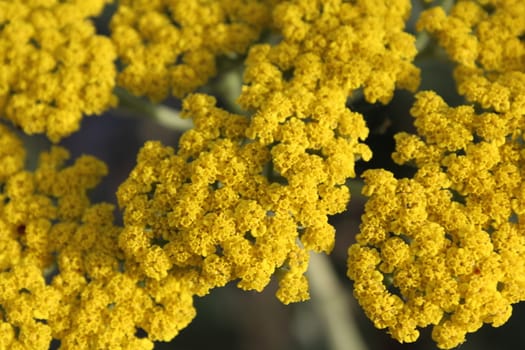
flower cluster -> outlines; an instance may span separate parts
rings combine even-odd
[[[521,226],[524,204],[522,175],[523,164],[521,135],[516,134],[516,126],[509,125],[498,131],[508,138],[490,133],[493,126],[487,119],[487,114],[477,114],[472,107],[463,106],[452,108],[433,92],[422,92],[417,95],[417,100],[412,110],[418,135],[403,133],[396,135],[397,146],[392,158],[399,163],[413,162],[418,168],[413,179],[395,179],[392,173],[382,170],[369,170],[363,175],[367,182],[362,193],[369,197],[356,244],[349,248],[348,275],[354,282],[354,293],[367,314],[378,328],[388,328],[393,337],[404,342],[414,342],[418,336],[417,327],[434,326],[432,335],[441,348],[452,348],[463,342],[466,333],[476,331],[485,322],[497,327],[505,322],[511,314],[511,304],[525,299],[523,276],[525,272],[525,234]]]
[[[192,298],[195,293],[195,278],[190,271],[175,272],[160,283],[140,273],[134,263],[126,261],[118,246],[118,239],[121,228],[113,225],[113,206],[105,203],[91,205],[86,192],[95,186],[107,171],[103,163],[90,156],[81,156],[70,166],[64,165],[69,155],[64,149],[56,147],[41,155],[37,170],[30,172],[23,169],[25,153],[19,139],[4,126],[0,126],[0,162],[3,166],[0,171],[0,304],[1,326],[0,348],[14,348],[48,349],[52,339],[59,339],[63,348],[98,349],[128,348],[133,349],[152,349],[154,340],[171,340],[195,315]],[[147,331],[147,337],[137,337],[137,329]]]
[[[416,54],[415,38],[404,30],[405,22],[410,12],[410,2],[405,0],[385,1],[359,1],[347,2],[339,0],[315,1],[284,1],[275,7],[273,14],[273,21],[283,37],[277,45],[262,44],[253,46],[246,61],[245,84],[239,103],[243,108],[251,110],[262,110],[259,114],[271,114],[262,112],[273,96],[285,95],[286,99],[305,102],[295,108],[300,117],[311,113],[306,110],[309,101],[324,99],[323,89],[325,94],[339,94],[350,98],[358,89],[362,88],[366,100],[371,103],[379,101],[383,103],[389,102],[396,87],[414,90],[419,86],[419,70],[411,63]]]
[[[447,17],[441,8],[433,8],[423,13],[417,25],[433,34],[457,64],[455,71],[459,91],[472,104],[451,108],[434,92],[420,92],[411,111],[418,134],[399,133],[396,137],[396,150],[391,157],[399,164],[410,163],[419,168],[412,179],[395,179],[391,173],[383,170],[369,170],[364,175],[366,182],[363,193],[369,197],[356,244],[349,248],[348,276],[355,281],[354,293],[367,314],[378,328],[388,328],[393,337],[401,341],[412,342],[418,338],[417,328],[433,325],[432,335],[440,348],[453,348],[464,341],[466,333],[477,331],[485,322],[498,327],[506,322],[512,311],[511,305],[525,299],[524,285],[525,261],[525,233],[522,227],[524,209],[523,156],[523,94],[525,87],[523,60],[525,49],[519,38],[525,30],[525,8],[522,3],[514,1],[489,2],[482,5],[473,1],[459,1]]]
[[[0,1],[0,116],[6,118],[29,134],[44,133],[55,142],[77,130],[83,115],[99,114],[115,104],[116,100],[112,93],[115,83],[116,70],[113,61],[117,57],[113,45],[109,39],[95,33],[95,26],[86,18],[99,14],[107,0],[81,1],[26,1],[17,0],[13,1]]]
[[[457,65],[454,72],[459,93],[465,96],[468,101],[478,104],[485,109],[493,110],[499,113],[514,113],[523,114],[525,110],[525,46],[522,39],[525,28],[525,3],[513,0],[493,1],[459,1],[452,9],[450,15],[446,15],[441,7],[436,7],[425,12],[421,16],[418,23],[419,29],[427,31],[436,37],[438,41],[450,57]]]
[[[350,197],[347,180],[356,176],[354,162],[372,158],[372,152],[365,143],[369,131],[362,115],[351,108],[358,98],[369,104],[389,104],[396,89],[418,90],[415,37],[403,29],[410,13],[410,0],[252,0],[118,1],[110,21],[111,37],[97,34],[90,17],[99,16],[110,0],[0,0],[0,116],[27,134],[44,133],[55,143],[78,129],[82,115],[100,114],[117,103],[113,90],[117,84],[134,95],[160,101],[171,95],[182,99],[182,116],[193,120],[194,128],[183,134],[176,149],[149,140],[138,153],[136,166],[116,192],[124,226],[114,225],[114,205],[90,202],[88,194],[108,171],[104,163],[86,154],[71,162],[67,150],[56,146],[41,154],[35,170],[25,169],[25,149],[19,138],[2,120],[0,127],[0,348],[46,349],[55,338],[63,348],[96,349],[153,349],[153,341],[170,341],[196,315],[192,299],[234,281],[243,290],[263,290],[273,277],[279,280],[278,299],[286,304],[309,298],[307,272],[310,253],[331,253],[336,234],[327,217],[345,210]],[[348,249],[348,275],[354,282],[354,295],[377,328],[386,328],[399,342],[415,342],[421,328],[432,326],[432,335],[440,348],[453,348],[485,323],[499,327],[511,316],[512,304],[525,300],[525,198],[523,137],[525,105],[525,3],[515,0],[458,0],[448,15],[440,6],[423,11],[416,26],[434,36],[455,65],[454,76],[466,104],[451,108],[435,91],[419,91],[411,111],[417,134],[397,133],[394,162],[416,167],[414,177],[398,179],[386,169],[366,170],[363,194],[369,197],[355,244]],[[217,59],[244,59],[243,84],[235,114],[224,109],[219,99],[196,91],[217,74]]]
[[[216,75],[216,57],[221,55],[232,56],[245,53],[248,46],[260,36],[261,30],[269,24],[272,3],[277,0],[236,0],[202,1],[196,0],[174,1],[161,0],[153,1],[133,1],[127,0],[119,2],[118,10],[111,20],[112,39],[117,48],[118,56],[123,67],[118,76],[118,83],[137,96],[145,95],[155,101],[164,100],[170,93],[180,98],[206,83],[212,76]]]
[[[330,195],[335,202],[319,202],[319,195],[297,185],[286,186],[264,175],[271,168],[271,153],[263,144],[255,140],[248,141],[244,136],[248,123],[248,118],[231,114],[214,106],[214,98],[203,95],[192,95],[185,100],[185,112],[194,118],[195,128],[183,135],[177,152],[156,142],[147,143],[139,154],[137,165],[118,192],[119,204],[125,208],[124,229],[119,238],[119,243],[127,257],[136,261],[147,276],[160,281],[171,275],[173,268],[183,268],[198,271],[199,277],[200,295],[207,294],[210,289],[238,279],[240,288],[261,290],[266,286],[275,270],[286,265],[279,294],[284,303],[306,299],[306,282],[303,275],[307,267],[308,255],[297,243],[299,225],[291,214],[302,217],[304,236],[312,235],[310,244],[316,244],[319,250],[331,250],[334,232],[321,213],[344,209],[348,195],[346,188]],[[323,161],[320,157],[316,162],[309,161],[312,172],[325,173]],[[317,229],[317,238],[309,232]]]
[[[357,159],[370,159],[371,153],[367,146],[359,142],[369,134],[361,115],[346,108],[347,99],[362,86],[367,100],[388,102],[396,85],[414,89],[418,83],[418,71],[410,62],[415,54],[414,39],[402,30],[409,8],[408,1],[397,1],[394,7],[380,1],[370,8],[364,0],[351,4],[340,1],[285,1],[273,8],[273,22],[284,38],[274,46],[264,44],[251,46],[246,62],[245,83],[238,104],[252,113],[250,117],[233,114],[216,107],[214,98],[199,94],[191,95],[184,100],[184,115],[193,118],[195,128],[182,135],[177,152],[156,142],[147,143],[139,154],[136,167],[118,191],[119,205],[125,209],[124,229],[119,238],[119,243],[127,257],[137,262],[148,277],[161,281],[175,269],[184,268],[199,272],[200,295],[236,279],[240,288],[262,290],[276,271],[281,285],[276,295],[284,304],[308,298],[308,284],[303,274],[307,268],[309,251],[330,252],[334,243],[334,228],[328,223],[327,216],[343,211],[349,199],[349,191],[344,185],[347,178],[355,176],[354,164]]]

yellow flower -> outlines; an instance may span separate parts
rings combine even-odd
[[[0,1],[0,116],[4,117],[20,127],[28,134],[45,133],[54,143],[77,130],[83,115],[99,114],[115,104],[116,100],[112,93],[115,83],[116,70],[113,61],[117,56],[110,40],[95,33],[94,25],[85,18],[100,14],[105,3],[110,1],[98,0],[89,2],[75,1],[66,2],[58,1],[37,2],[15,1]]]
[[[317,86],[321,86],[320,96],[330,99],[332,95],[352,96],[355,90],[362,87],[365,99],[371,103],[379,102],[388,103],[393,95],[393,90],[397,87],[415,90],[419,83],[419,71],[411,62],[415,55],[414,37],[403,31],[404,23],[410,11],[410,2],[402,0],[392,2],[378,1],[374,2],[358,1],[351,3],[334,0],[319,2],[317,1],[284,1],[277,5],[273,11],[273,19],[276,27],[283,34],[283,40],[271,48],[268,44],[255,45],[251,47],[246,62],[244,81],[247,85],[243,89],[239,102],[243,108],[262,112],[271,105],[276,92],[287,94],[300,104],[294,111],[299,118],[311,99],[304,92],[316,94]],[[263,115],[268,118],[271,111]],[[326,117],[319,105],[320,112]]]
[[[233,56],[244,53],[249,45],[258,38],[262,29],[269,24],[270,18],[271,1],[248,1],[232,0],[206,2],[191,0],[174,2],[162,0],[149,2],[139,1],[120,1],[116,12],[111,21],[112,39],[116,46],[119,57],[124,65],[118,77],[119,84],[134,94],[140,96],[145,95],[155,101],[164,100],[170,93],[180,98],[206,83],[216,72],[216,56]]]
[[[8,128],[0,125],[0,142],[5,146],[0,153],[0,162],[5,163],[0,181],[0,301],[4,320],[0,326],[2,333],[0,345],[5,348],[48,349],[52,339],[58,339],[64,348],[114,348],[125,347],[141,349],[152,349],[154,340],[169,341],[194,318],[193,296],[203,292],[201,283],[188,271],[173,271],[166,277],[163,261],[169,263],[168,258],[159,246],[151,250],[137,248],[141,255],[144,269],[151,277],[144,274],[134,261],[125,260],[125,252],[119,249],[118,239],[122,229],[114,225],[113,206],[107,203],[91,204],[86,192],[95,187],[107,170],[105,164],[93,157],[83,155],[66,167],[69,154],[65,149],[57,147],[41,154],[37,168],[32,172],[23,170],[25,153],[20,141]],[[137,327],[147,331],[147,338],[138,338],[136,334]]]
[[[303,300],[308,296],[306,280],[303,275],[308,263],[293,267],[297,255],[309,251],[330,252],[334,243],[334,229],[327,221],[327,216],[344,210],[350,195],[344,185],[346,178],[355,176],[353,165],[358,157],[370,158],[370,150],[358,141],[368,134],[364,124],[346,110],[343,95],[335,94],[340,107],[335,107],[328,99],[316,118],[320,127],[311,128],[301,119],[284,119],[272,136],[278,143],[271,146],[257,136],[246,138],[253,131],[257,135],[264,133],[257,124],[257,120],[229,113],[215,106],[215,98],[195,93],[184,100],[184,115],[194,119],[195,128],[181,136],[178,152],[157,142],[147,142],[139,153],[137,166],[118,190],[119,205],[124,209],[125,227],[120,236],[119,243],[127,258],[135,262],[147,277],[161,281],[172,273],[172,269],[191,268],[199,272],[202,294],[233,280],[239,280],[238,286],[243,289],[262,290],[269,282],[272,275],[278,270],[281,282],[277,295],[285,303]],[[346,122],[344,132],[336,135],[338,124],[337,114]],[[355,129],[349,128],[349,117],[357,120]],[[290,107],[295,101],[285,98],[284,108]],[[335,120],[326,126],[325,117],[331,117]],[[278,112],[282,106],[275,104],[274,108]],[[321,93],[329,95],[328,88]]]
[[[521,253],[525,248],[519,223],[522,213],[521,189],[523,185],[517,171],[522,165],[522,148],[521,129],[517,130],[513,126],[514,114],[487,112],[475,113],[473,106],[450,107],[434,92],[421,92],[416,95],[416,101],[411,111],[415,119],[417,135],[403,133],[396,136],[396,151],[392,156],[400,165],[412,161],[418,169],[412,179],[396,179],[386,170],[369,170],[364,173],[365,183],[362,193],[369,197],[356,243],[349,248],[348,275],[355,282],[354,294],[370,319],[380,328],[388,328],[393,337],[403,343],[417,340],[418,328],[433,326],[432,336],[439,348],[450,349],[464,342],[466,333],[477,331],[485,322],[497,327],[505,323],[510,316],[513,303],[525,300],[525,293],[521,290],[525,263]],[[385,318],[385,296],[399,297],[400,304],[394,313],[395,317]],[[502,127],[497,132],[488,124],[492,120]]]
[[[0,273],[0,302],[2,306],[2,314],[5,319],[2,325],[2,341],[5,348],[21,348],[48,349],[52,338],[52,328],[42,320],[50,320],[58,307],[58,293],[46,284],[39,267],[33,264],[30,259],[23,259]]]
[[[525,101],[523,97],[525,77],[524,73],[525,69],[524,62],[525,49],[522,43],[521,36],[525,27],[525,3],[513,0],[495,1],[491,0],[482,2],[465,0],[456,2],[448,17],[442,8],[436,7],[423,12],[418,22],[418,29],[427,31],[438,39],[439,44],[444,48],[452,60],[458,64],[454,71],[459,93],[465,96],[471,103],[479,103],[484,109],[493,109],[498,112],[518,111],[521,115],[525,110]]]

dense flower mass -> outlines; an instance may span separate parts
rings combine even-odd
[[[418,23],[418,27],[431,33],[443,47],[452,60],[456,63],[455,76],[459,93],[465,96],[467,100],[499,113],[517,113],[522,114],[525,110],[525,46],[523,42],[523,34],[525,30],[525,1],[505,0],[499,1],[459,1],[452,9],[448,17],[439,6],[422,13]]]
[[[328,89],[335,94],[351,97],[357,89],[362,88],[366,100],[371,103],[379,101],[383,103],[389,102],[396,87],[415,90],[419,83],[419,70],[411,63],[416,53],[415,38],[404,30],[405,21],[410,13],[410,2],[405,0],[387,1],[361,1],[347,2],[339,0],[317,1],[285,1],[277,5],[273,12],[273,21],[282,35],[282,40],[276,45],[263,44],[252,46],[246,61],[245,86],[239,102],[244,109],[257,110],[266,117],[265,106],[272,97],[281,95],[298,102],[295,113],[308,114],[305,110],[310,100],[323,98],[322,89]]]
[[[2,320],[2,348],[24,348],[47,349],[54,332],[52,324],[57,312],[68,312],[68,308],[59,308],[61,296],[56,289],[48,284],[44,275],[47,269],[53,268],[54,258],[53,240],[58,239],[53,233],[53,223],[58,220],[73,221],[79,218],[84,210],[89,204],[85,191],[94,186],[106,169],[104,165],[90,157],[81,158],[72,167],[62,168],[61,162],[67,155],[64,149],[55,148],[50,153],[42,155],[40,166],[34,173],[23,170],[25,154],[21,141],[4,126],[0,125],[0,160],[3,166],[0,178],[0,252],[0,300]]]
[[[77,130],[83,115],[99,114],[115,104],[116,100],[112,93],[115,83],[116,70],[113,61],[116,57],[113,45],[109,39],[96,34],[94,25],[86,18],[99,15],[107,0],[81,1],[28,1],[17,0],[13,1],[0,1],[0,117],[6,118],[29,134],[44,133],[55,142]]]
[[[267,285],[276,268],[283,269],[279,298],[286,303],[307,298],[307,285],[303,275],[307,267],[308,253],[303,249],[330,252],[334,239],[334,231],[327,221],[326,215],[344,210],[348,197],[348,191],[340,182],[350,174],[335,173],[330,177],[331,161],[328,154],[325,159],[317,155],[309,155],[287,150],[287,157],[297,157],[295,168],[302,166],[305,172],[284,171],[276,160],[272,162],[272,151],[258,140],[247,140],[244,135],[249,122],[246,117],[233,115],[214,106],[214,99],[204,95],[193,95],[185,100],[185,113],[192,116],[196,127],[181,138],[178,153],[155,142],[147,143],[139,155],[137,166],[119,190],[119,203],[125,209],[125,227],[118,241],[124,252],[138,262],[147,276],[160,280],[168,276],[172,267],[191,268],[201,273],[202,294],[207,293],[209,289],[239,278],[239,288],[261,290]],[[344,161],[353,161],[353,151],[348,158],[338,158]],[[288,127],[291,138],[295,131]],[[313,136],[317,130],[311,130]]]
[[[387,328],[393,337],[403,342],[414,342],[419,334],[417,328],[433,325],[432,335],[440,348],[452,348],[464,342],[466,333],[477,331],[485,322],[497,327],[506,322],[512,311],[511,305],[524,300],[525,246],[523,226],[524,200],[523,122],[525,81],[523,35],[525,31],[525,5],[519,1],[459,1],[447,16],[441,7],[426,10],[420,17],[418,26],[435,36],[456,65],[455,72],[459,92],[472,104],[451,108],[433,91],[420,92],[412,109],[417,135],[402,133],[396,134],[396,150],[391,157],[399,164],[412,163],[418,170],[412,179],[395,179],[392,173],[384,170],[369,170],[363,175],[367,183],[362,192],[369,197],[356,244],[349,248],[348,276],[355,281],[354,293],[367,314],[378,328]]]
[[[349,199],[349,190],[344,186],[346,179],[355,176],[354,164],[357,159],[370,159],[370,150],[362,142],[369,132],[361,115],[347,108],[346,103],[356,89],[363,87],[366,98],[372,102],[388,102],[396,85],[413,89],[418,85],[418,71],[410,62],[415,54],[413,37],[403,31],[403,24],[409,9],[409,2],[399,0],[394,7],[381,2],[369,8],[364,1],[351,4],[340,2],[287,1],[274,7],[273,22],[284,38],[278,45],[261,44],[250,47],[246,62],[245,83],[239,102],[244,109],[251,111],[251,117],[232,114],[216,107],[214,98],[202,95],[191,95],[184,100],[184,114],[194,120],[195,128],[185,133],[176,152],[157,143],[147,143],[139,155],[137,166],[119,190],[119,203],[125,210],[125,227],[119,239],[122,250],[140,265],[147,276],[160,280],[170,275],[171,268],[191,268],[201,274],[202,295],[212,288],[237,279],[240,288],[262,290],[277,270],[281,287],[276,294],[285,304],[308,298],[308,284],[303,274],[308,267],[308,251],[330,253],[334,243],[334,228],[328,223],[327,216],[343,211]],[[373,23],[383,23],[388,18],[388,22],[366,38],[366,48],[361,34],[369,31]],[[320,41],[326,46],[318,47],[313,43]],[[327,47],[329,52],[321,57]]]
[[[71,166],[63,165],[69,156],[66,150],[57,147],[41,155],[39,165],[34,172],[24,171],[23,166],[25,154],[20,140],[4,126],[0,125],[0,163],[7,165],[0,170],[0,314],[2,318],[0,346],[6,349],[26,348],[37,349],[48,349],[52,339],[59,339],[63,348],[100,349],[128,348],[133,349],[151,349],[155,340],[171,340],[195,315],[192,297],[200,287],[191,271],[173,271],[171,276],[160,282],[151,279],[140,272],[135,263],[126,261],[117,243],[121,229],[113,224],[113,206],[109,204],[90,204],[86,191],[94,187],[107,170],[103,163],[90,156],[79,157]],[[137,337],[137,328],[146,331],[148,337]]]
[[[230,0],[208,1],[193,0],[177,1],[162,0],[150,1],[138,1],[126,0],[119,2],[118,9],[111,22],[112,38],[117,47],[118,55],[123,67],[118,77],[119,84],[138,96],[146,95],[156,102],[165,99],[170,93],[180,98],[206,83],[216,72],[216,56],[233,56],[245,53],[249,45],[259,38],[262,29],[270,24],[271,3],[279,0]]]
[[[305,275],[311,253],[330,253],[335,243],[335,230],[327,218],[345,210],[350,199],[348,179],[356,177],[355,162],[373,157],[366,142],[369,132],[363,115],[353,109],[357,100],[370,106],[390,103],[397,88],[417,92],[420,81],[415,37],[404,29],[412,8],[409,0],[124,0],[116,2],[109,0],[0,0],[0,349],[47,349],[54,339],[65,349],[152,349],[155,341],[171,341],[196,315],[192,300],[234,281],[240,289],[261,291],[275,278],[278,282],[277,299],[286,304],[309,299],[309,283]],[[416,168],[413,178],[398,178],[386,169],[365,170],[363,194],[368,197],[356,242],[348,250],[348,275],[354,282],[354,295],[376,327],[386,330],[400,342],[415,342],[421,328],[432,327],[432,337],[440,348],[454,348],[485,323],[500,327],[510,318],[513,304],[525,300],[525,199],[523,133],[525,129],[525,2],[516,0],[457,0],[449,10],[435,6],[421,12],[416,27],[432,36],[454,64],[454,77],[464,102],[452,108],[435,91],[418,91],[411,110],[416,133],[398,132],[393,161]],[[86,154],[71,162],[67,149],[54,146],[41,154],[33,170],[26,168],[26,149],[14,129],[30,134],[43,133],[54,143],[76,131],[83,115],[99,114],[116,105],[114,87],[125,89],[141,103],[143,95],[156,103],[172,95],[182,101],[182,117],[192,119],[194,128],[183,133],[176,149],[148,140],[139,152],[136,165],[117,191],[118,209],[110,203],[91,203],[89,193],[107,172],[106,164]],[[208,95],[203,91],[214,91],[209,83],[223,63],[243,72],[240,96]],[[91,19],[105,13],[111,36],[99,34]],[[123,226],[114,224],[114,210],[122,210]]]
[[[524,284],[525,262],[523,257],[525,232],[521,226],[524,203],[521,172],[523,168],[522,135],[516,132],[524,127],[509,126],[498,131],[505,137],[494,137],[486,114],[477,114],[472,107],[463,106],[452,108],[433,92],[421,92],[412,110],[418,135],[403,133],[396,135],[397,147],[393,157],[398,163],[412,162],[419,168],[413,179],[396,179],[390,172],[383,170],[369,170],[364,175],[367,183],[362,192],[369,197],[356,244],[349,249],[349,277],[355,281],[354,287],[355,295],[367,314],[378,328],[387,328],[397,340],[411,342],[418,338],[417,327],[434,326],[432,335],[441,348],[452,348],[463,342],[466,333],[476,331],[485,322],[497,327],[505,322],[511,314],[511,304],[525,300]]]
[[[106,171],[103,164],[91,157],[81,157],[73,166],[65,167],[67,152],[59,147],[42,155],[39,167],[33,172],[23,171],[23,147],[7,129],[1,129],[6,152],[2,154],[5,207],[2,217],[11,225],[7,244],[24,259],[6,256],[5,279],[27,272],[36,285],[18,285],[4,289],[17,291],[3,298],[2,308],[11,336],[4,341],[44,349],[52,338],[60,340],[62,346],[82,348],[151,348],[153,340],[171,340],[194,316],[192,297],[237,279],[240,288],[262,290],[278,269],[280,278],[279,299],[285,303],[307,299],[309,286],[305,277],[309,251],[331,252],[335,232],[326,217],[344,210],[349,199],[346,178],[355,176],[354,163],[358,158],[370,159],[370,150],[362,143],[368,132],[361,115],[346,108],[346,99],[362,86],[368,99],[388,101],[396,84],[415,89],[418,71],[409,63],[414,54],[413,39],[402,32],[403,19],[408,13],[407,3],[390,13],[382,3],[377,17],[363,2],[342,10],[355,15],[330,24],[330,18],[344,5],[337,1],[326,3],[289,2],[273,10],[273,2],[253,2],[241,5],[228,2],[199,6],[195,3],[120,3],[112,22],[113,37],[123,68],[118,81],[133,93],[162,100],[169,90],[178,97],[193,91],[215,73],[215,55],[243,53],[265,27],[285,31],[305,12],[313,28],[304,40],[286,35],[277,52],[290,41],[299,51],[279,54],[280,60],[294,61],[300,55],[305,63],[288,67],[272,62],[264,63],[266,45],[251,47],[241,105],[253,112],[253,117],[234,115],[216,107],[214,97],[196,94],[184,99],[184,112],[196,125],[182,137],[177,151],[149,141],[139,154],[137,166],[119,190],[119,203],[124,210],[124,229],[114,226],[111,205],[90,203],[86,193]],[[33,22],[42,12],[55,22],[41,24],[43,28],[59,21],[50,41],[67,25],[68,35],[77,22],[84,23],[89,37],[103,53],[104,64],[87,55],[82,56],[97,66],[104,77],[113,80],[112,46],[95,34],[90,23],[81,18],[99,13],[102,3],[86,12],[80,3],[15,3],[28,13],[19,20]],[[398,45],[406,38],[408,45],[396,47],[394,34],[370,53],[375,63],[363,73],[343,83],[325,75],[340,66],[351,52],[361,50],[356,37],[346,42],[343,34],[355,28],[365,32],[374,20],[378,23],[388,17],[396,27]],[[15,19],[11,6],[3,3],[7,14],[2,28],[11,45],[28,45],[40,55],[53,54],[50,66],[37,72],[61,73],[67,62],[55,59],[62,53],[60,43],[73,43],[73,37],[53,44],[29,33],[23,41],[8,36]],[[36,315],[19,320],[9,315],[18,307],[20,293],[27,293],[35,303],[44,295],[48,306]],[[346,45],[322,66],[319,53],[307,54],[314,36],[325,36],[331,46]],[[36,105],[45,102],[61,111],[66,109],[53,95],[47,100],[39,94],[61,91],[63,97],[76,103],[68,89],[56,90],[43,85],[35,85]],[[264,75],[254,78],[262,63],[285,70],[294,66],[289,78],[273,81]],[[22,68],[6,77],[6,114],[27,117],[28,112],[10,107],[13,100],[12,77],[20,77]],[[27,133],[45,131],[54,142],[74,129],[57,129],[57,122],[34,131],[24,128]],[[92,71],[85,71],[91,77],[71,81],[99,83]],[[390,53],[395,54],[397,64],[381,66]],[[277,123],[267,128],[271,110],[278,116]],[[248,102],[269,98],[268,108]],[[268,95],[256,89],[271,90],[277,82],[282,87]],[[39,341],[28,337],[39,326]],[[146,332],[147,338],[136,338],[137,328]],[[90,47],[86,41],[74,52],[78,53]],[[376,39],[380,42],[387,29],[383,27]],[[309,58],[319,63],[306,70]],[[97,96],[112,98],[102,90],[97,90]],[[385,79],[377,86],[377,70]],[[71,18],[62,10],[77,11]],[[364,69],[368,63],[365,58],[359,62]],[[360,13],[368,15],[361,21],[356,16]],[[33,119],[26,124],[35,128]]]

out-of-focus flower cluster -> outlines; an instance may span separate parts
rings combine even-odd
[[[485,322],[499,327],[511,316],[512,304],[525,300],[525,233],[523,229],[524,197],[523,123],[525,83],[523,62],[525,50],[521,37],[525,30],[525,5],[518,1],[477,2],[459,1],[448,16],[438,7],[422,13],[418,26],[436,36],[456,65],[455,73],[459,90],[470,104],[451,108],[434,91],[419,92],[412,110],[417,135],[402,133],[396,135],[396,150],[392,156],[398,164],[410,163],[418,168],[412,179],[395,179],[392,173],[384,170],[369,170],[363,174],[366,184],[362,192],[369,197],[356,243],[349,248],[348,275],[354,282],[354,294],[377,328],[387,328],[393,337],[403,342],[414,342],[419,334],[417,328],[433,325],[432,335],[440,348],[453,348],[464,342],[466,333],[477,331]]]
[[[118,83],[137,96],[145,95],[155,101],[164,100],[170,93],[180,98],[206,83],[208,79],[216,75],[216,55],[234,56],[245,53],[249,45],[259,38],[261,31],[270,24],[271,5],[278,0],[230,0],[208,1],[195,0],[175,1],[164,0],[146,1],[125,0],[119,2],[118,10],[111,21],[112,39],[116,46],[120,62],[123,68],[118,77]]]
[[[116,100],[113,94],[116,72],[114,64],[116,52],[110,39],[95,33],[95,27],[87,17],[99,15],[103,7],[110,0],[76,1],[59,1],[55,0],[27,1],[15,0],[13,1],[0,1],[0,116],[6,118],[29,134],[44,133],[55,142],[77,130],[83,115],[99,114],[115,104]]]

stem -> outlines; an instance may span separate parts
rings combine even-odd
[[[180,111],[176,110],[165,105],[154,105],[146,100],[133,95],[121,88],[117,87],[115,93],[119,99],[119,107],[128,111],[134,116],[141,118],[148,117],[156,121],[160,125],[176,131],[185,131],[194,127],[191,119],[183,119],[180,114]]]
[[[311,253],[310,256],[309,268],[307,274],[310,283],[311,299],[314,309],[322,320],[325,327],[330,344],[330,349],[337,350],[365,350],[366,346],[360,334],[355,321],[351,316],[351,311],[350,302],[346,292],[339,283],[329,260],[326,255]]]
[[[427,47],[429,43],[430,39],[430,37],[427,32],[426,32],[422,31],[424,32],[419,32],[416,36],[416,40],[415,45],[418,53],[420,53],[424,51]]]
[[[242,82],[242,65],[238,68],[229,70],[230,71],[225,72],[221,78],[214,86],[218,94],[224,98],[227,105],[229,111],[233,113],[242,115],[246,113],[236,102],[236,99],[240,96],[241,92]]]

